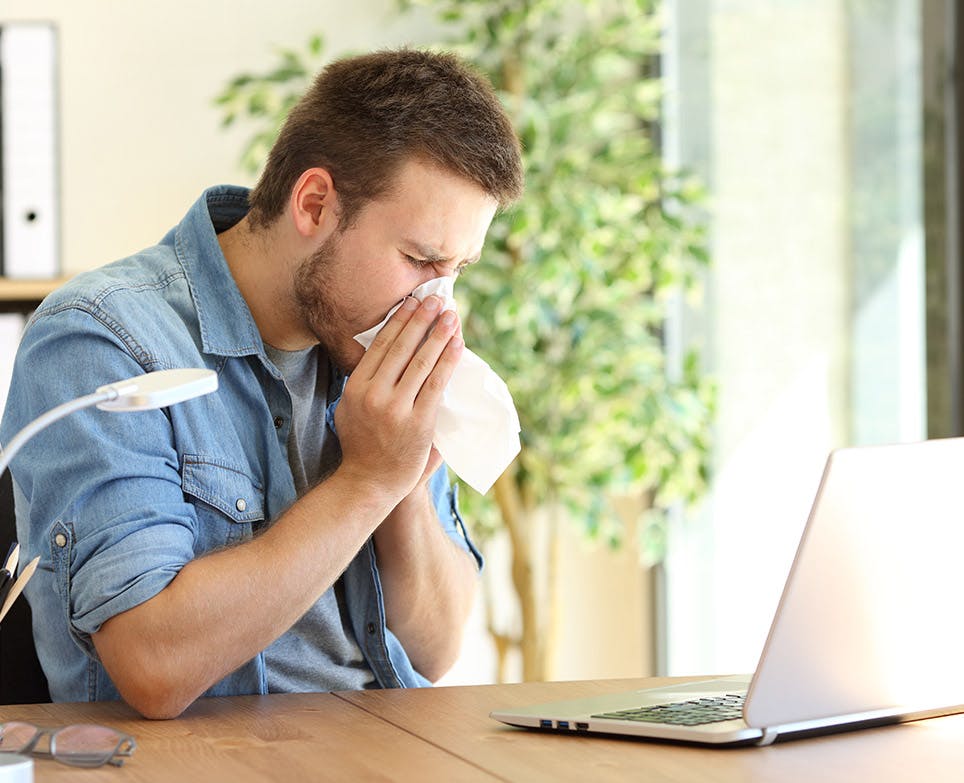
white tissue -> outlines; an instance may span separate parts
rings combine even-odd
[[[508,387],[484,361],[466,347],[445,391],[439,409],[434,439],[434,445],[450,468],[465,482],[482,494],[487,492],[520,451],[519,420]],[[431,280],[415,289],[411,295],[420,301],[433,294],[443,299],[443,309],[456,309],[452,277],[443,277]],[[392,309],[381,323],[353,338],[367,350],[376,335],[399,307],[401,303]]]

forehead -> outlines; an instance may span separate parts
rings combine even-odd
[[[393,179],[393,184],[387,193],[365,205],[359,215],[359,228],[363,223],[368,230],[382,229],[436,248],[441,252],[464,254],[470,245],[476,254],[484,241],[484,237],[498,205],[497,200],[474,182],[420,158],[412,158],[401,164]]]

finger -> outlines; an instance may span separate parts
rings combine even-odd
[[[429,376],[435,369],[450,340],[457,337],[459,319],[454,311],[444,311],[403,370],[398,382],[399,393],[414,399]]]
[[[422,384],[416,396],[414,407],[417,413],[428,415],[430,411],[437,411],[444,392],[462,356],[465,344],[459,336],[453,336],[449,340],[431,372]]]
[[[439,317],[442,306],[442,300],[434,296],[428,296],[397,333],[391,343],[385,346],[378,369],[379,379],[394,386],[399,383],[413,362],[423,369],[426,375],[430,370],[445,344],[434,344],[436,356],[430,358],[426,353],[419,359],[419,354],[434,331],[433,322],[439,319],[439,325],[443,321]],[[448,332],[444,339],[451,335],[450,321],[447,317],[443,328]],[[418,387],[410,391],[414,395]]]
[[[361,372],[365,378],[370,379],[376,374],[388,349],[419,307],[420,303],[414,298],[409,296],[404,299],[399,307],[389,320],[376,335],[356,369],[356,373]]]

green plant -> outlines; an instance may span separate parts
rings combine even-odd
[[[590,535],[620,546],[624,530],[610,503],[614,493],[641,492],[649,499],[645,532],[656,541],[666,509],[698,500],[706,486],[714,386],[701,372],[697,355],[689,351],[675,369],[669,367],[664,332],[668,304],[682,294],[695,294],[701,269],[708,263],[704,226],[694,217],[703,194],[697,181],[665,167],[653,136],[660,116],[661,82],[651,71],[661,47],[658,7],[652,0],[425,0],[404,3],[432,7],[458,43],[446,44],[487,73],[514,121],[524,148],[527,190],[521,202],[495,217],[482,263],[472,268],[456,285],[466,340],[510,386],[520,415],[523,447],[518,458],[485,499],[465,488],[462,497],[477,536],[505,529],[512,546],[512,580],[520,603],[521,627],[517,634],[489,624],[502,663],[511,647],[521,649],[524,679],[544,679],[551,654],[554,604],[544,584],[554,585],[554,531],[536,537],[535,512],[564,509]],[[224,107],[244,106],[246,90],[279,89],[276,79],[246,75],[233,82],[218,99]],[[303,90],[305,74],[298,74],[298,91]]]
[[[323,53],[324,41],[320,33],[310,37],[304,51],[282,48],[277,51],[279,61],[275,67],[262,74],[241,73],[232,79],[214,101],[222,112],[222,128],[230,127],[240,118],[253,123],[256,129],[243,148],[240,161],[243,168],[251,174],[258,172],[264,163],[283,122],[288,113],[305,91],[311,78],[324,63]]]

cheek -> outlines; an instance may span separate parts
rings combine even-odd
[[[374,248],[357,243],[342,248],[342,258],[353,262],[344,264],[343,270],[346,274],[340,281],[342,294],[351,314],[365,323],[360,331],[369,328],[384,319],[388,312],[420,285],[440,275],[432,266],[419,268],[383,249],[379,252]]]
[[[390,276],[386,275],[380,278],[375,278],[370,289],[372,305],[377,302],[381,310],[381,315],[378,320],[382,319],[389,310],[397,305],[420,285],[437,276],[434,271],[424,272],[407,265],[408,269],[396,272]]]

